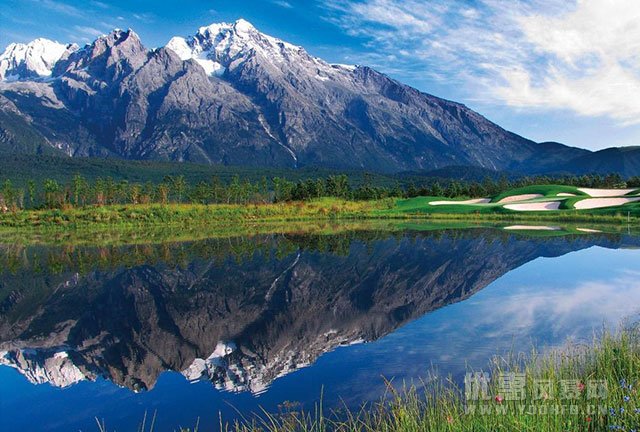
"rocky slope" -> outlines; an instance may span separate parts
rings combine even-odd
[[[585,151],[560,145],[556,147],[543,146],[504,130],[463,105],[426,94],[398,82],[366,66],[333,65],[310,55],[302,48],[261,33],[248,22],[240,20],[232,24],[215,24],[200,28],[193,37],[173,37],[165,47],[148,50],[133,31],[115,31],[82,48],[56,46],[41,67],[11,68],[12,80],[0,81],[0,96],[13,103],[12,114],[0,103],[0,147],[26,152],[41,151],[45,146],[72,156],[112,156],[133,159],[154,159],[240,165],[294,167],[314,165],[337,168],[355,168],[389,172],[432,169],[453,165],[470,165],[499,170],[534,172],[583,155]],[[15,129],[28,129],[37,146],[23,146],[15,137]]]

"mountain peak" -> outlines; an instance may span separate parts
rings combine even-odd
[[[138,35],[130,28],[126,30],[116,28],[109,33],[99,37],[90,45],[95,46],[99,44],[103,44],[107,46],[113,46],[125,43],[137,45],[142,47],[142,43]]]
[[[249,22],[241,18],[234,23],[234,28],[238,33],[244,32],[244,33],[256,30],[254,26]]]
[[[140,67],[146,59],[147,51],[137,34],[132,30],[113,29],[110,33],[100,36],[96,40],[70,55],[65,59],[57,63],[53,71],[53,75],[58,76],[68,72],[84,76],[88,73],[105,80],[112,80]]]
[[[235,59],[252,53],[261,55],[269,61],[280,61],[289,53],[305,52],[302,48],[265,34],[256,29],[251,23],[243,19],[239,19],[233,23],[215,23],[199,28],[196,34],[186,38],[178,36],[171,39],[166,46],[175,52],[183,60],[193,59],[199,63],[209,75],[221,75]]]
[[[233,24],[224,22],[220,23],[213,23],[207,26],[200,27],[197,34],[207,38],[214,38],[222,33],[232,32],[239,36],[248,34],[254,32],[258,32],[258,30],[249,22],[241,18],[235,21]]]
[[[40,78],[50,76],[54,66],[59,59],[70,52],[77,50],[77,45],[73,44],[66,45],[43,38],[38,38],[26,44],[18,43],[11,43],[0,56],[0,80],[19,80],[31,78]]]

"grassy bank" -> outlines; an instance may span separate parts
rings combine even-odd
[[[0,228],[72,228],[110,226],[149,226],[156,225],[171,226],[192,225],[196,226],[211,225],[232,225],[240,222],[249,223],[257,221],[266,222],[342,219],[363,219],[379,211],[393,206],[393,201],[348,201],[328,198],[307,202],[294,202],[270,204],[214,204],[210,205],[190,204],[166,204],[94,206],[78,208],[8,212],[0,215]]]
[[[588,210],[570,210],[521,212],[508,210],[501,206],[449,205],[434,206],[429,203],[440,198],[428,197],[419,197],[403,200],[389,199],[369,201],[350,201],[332,198],[323,198],[310,201],[267,204],[228,205],[222,204],[203,205],[197,204],[168,204],[93,206],[60,210],[25,210],[0,214],[0,231],[30,230],[55,231],[86,229],[119,229],[163,226],[183,229],[207,226],[211,228],[226,230],[259,223],[279,223],[299,221],[335,221],[379,219],[465,220],[474,223],[485,221],[545,221],[603,223],[637,223],[640,219],[640,203],[632,203],[616,207]]]
[[[549,354],[494,358],[490,372],[492,377],[488,384],[486,398],[467,393],[449,381],[423,384],[419,391],[415,386],[395,391],[390,385],[388,396],[380,402],[355,411],[324,412],[320,406],[309,412],[291,410],[274,416],[263,415],[256,419],[224,426],[225,430],[240,432],[258,431],[281,432],[306,431],[314,432],[333,431],[387,431],[391,432],[426,431],[633,431],[640,430],[640,396],[637,390],[640,378],[640,334],[635,326],[614,335],[606,334],[588,346],[573,346]],[[523,394],[505,388],[502,376],[510,376],[517,380],[523,377]]]

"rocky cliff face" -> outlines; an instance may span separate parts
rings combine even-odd
[[[334,252],[308,246],[308,239],[299,239],[285,248],[264,248],[240,259],[219,253],[216,259],[207,258],[214,248],[208,243],[199,257],[182,258],[179,267],[160,263],[121,266],[115,259],[112,268],[93,269],[77,275],[72,268],[63,273],[34,275],[33,271],[6,273],[0,278],[0,292],[11,291],[0,304],[0,362],[18,368],[30,381],[65,386],[82,379],[105,378],[136,391],[151,388],[164,370],[180,371],[190,380],[208,380],[221,390],[262,392],[277,378],[314,362],[319,356],[342,345],[376,340],[430,311],[467,298],[512,269],[541,256],[556,256],[595,245],[617,248],[630,245],[621,237],[591,236],[542,240],[483,232],[443,233],[371,240],[356,240]],[[260,238],[255,241],[277,244],[283,240]]]
[[[32,118],[29,127],[43,142],[72,156],[114,156],[132,159],[154,159],[223,164],[293,167],[312,165],[340,168],[361,168],[386,172],[437,168],[453,165],[472,165],[500,170],[507,169],[532,171],[558,159],[558,152],[508,132],[463,105],[417,91],[367,67],[333,65],[308,54],[304,49],[261,33],[245,20],[231,24],[216,24],[200,28],[196,34],[187,38],[175,37],[164,48],[147,50],[134,32],[117,30],[80,49],[55,49],[55,66],[47,62],[48,80],[40,79],[41,74],[19,73],[15,82],[0,82],[0,94],[15,104],[23,118]],[[19,119],[0,117],[0,131],[11,129]],[[562,158],[582,155],[580,151],[563,146]]]

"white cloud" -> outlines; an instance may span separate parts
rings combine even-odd
[[[153,14],[152,13],[148,13],[144,12],[146,13],[135,13],[131,16],[137,20],[144,23],[150,23],[154,22],[155,18]]]
[[[573,287],[531,287],[522,293],[515,294],[505,299],[501,304],[501,319],[512,323],[514,329],[521,328],[530,328],[534,326],[540,321],[555,329],[557,333],[571,334],[572,330],[589,330],[603,324],[613,328],[625,319],[636,316],[640,310],[638,306],[640,299],[640,283],[637,278],[622,275],[611,280],[599,280],[585,281]]]
[[[560,0],[539,0],[506,2],[499,0],[482,0],[470,7],[454,2],[425,2],[414,0],[382,0],[348,1],[330,0],[327,7],[330,12],[328,19],[344,28],[349,34],[364,39],[367,46],[373,53],[367,58],[383,69],[407,70],[416,75],[425,74],[434,79],[459,82],[466,86],[470,97],[493,103],[498,102],[517,107],[545,109],[567,109],[584,116],[607,116],[622,124],[640,124],[640,2],[633,0],[578,0],[571,2]]]
[[[105,33],[93,27],[87,26],[82,26],[77,25],[73,26],[73,28],[77,33],[78,36],[90,38],[95,38],[99,37]]]
[[[50,0],[34,0],[36,4],[47,9],[66,15],[73,17],[79,18],[84,17],[84,12],[80,9],[60,1]]]
[[[285,0],[272,0],[271,2],[274,4],[283,8],[289,9],[293,8],[293,5],[287,1]]]
[[[108,4],[100,1],[94,0],[92,0],[90,3],[95,6],[101,9],[109,9],[110,7]]]

